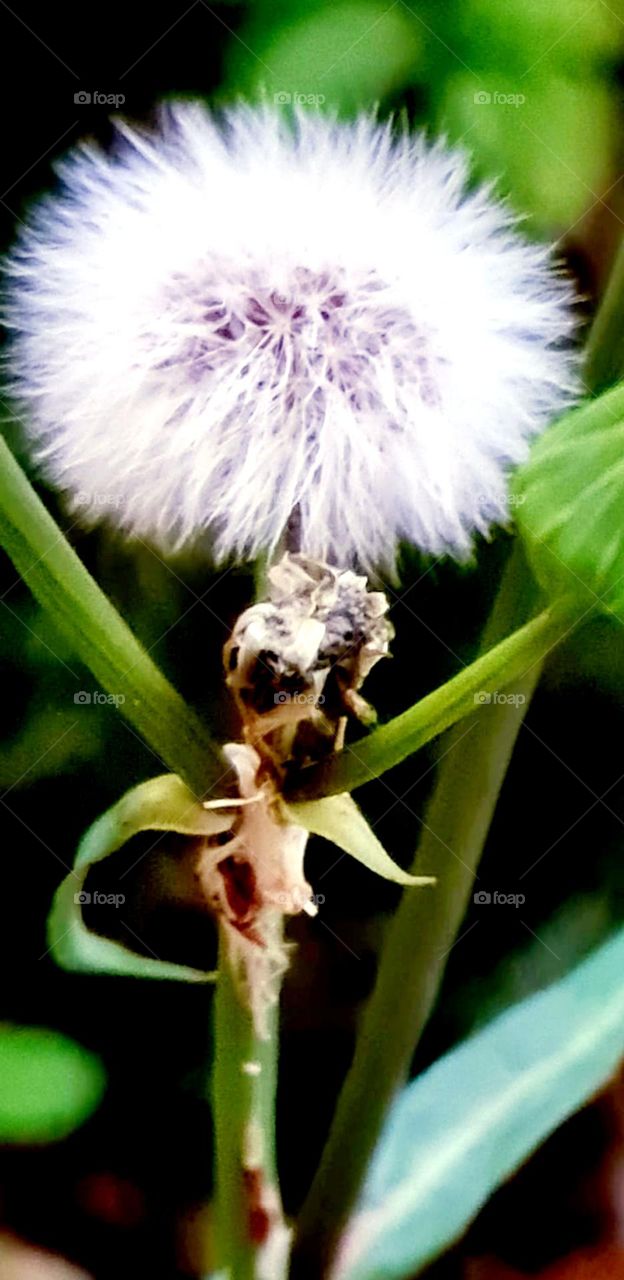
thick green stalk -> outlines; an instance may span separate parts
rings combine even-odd
[[[226,940],[222,937],[220,947],[220,966],[214,1008],[215,1057],[212,1086],[215,1145],[215,1242],[216,1264],[234,1280],[254,1280],[257,1251],[251,1218],[254,1208],[253,1197],[259,1185],[264,1190],[277,1188],[274,1144],[278,1033],[277,1007],[270,1011],[266,1039],[258,1039],[249,1012],[241,1001],[228,960]],[[258,1185],[253,1185],[251,1167],[258,1171]]]
[[[352,1064],[342,1090],[327,1145],[299,1222],[291,1273],[292,1280],[319,1280],[325,1273],[356,1198],[391,1099],[407,1076],[414,1050],[435,1001],[446,963],[468,902],[478,862],[526,707],[539,676],[546,647],[525,663],[524,672],[514,669],[515,681],[510,685],[501,671],[500,687],[516,699],[482,706],[447,735],[436,787],[425,817],[424,832],[413,868],[415,874],[436,875],[438,883],[432,893],[406,890],[385,937],[376,985],[363,1017]],[[511,557],[482,645],[487,647],[525,616],[534,590],[517,550]]]
[[[226,937],[222,930],[219,947],[219,975],[214,1002],[214,1029],[215,1059],[212,1083],[212,1102],[215,1144],[214,1238],[217,1265],[232,1280],[255,1280],[259,1238],[254,1226],[254,1196],[272,1202],[276,1218],[281,1214],[275,1152],[275,1111],[279,1050],[278,1005],[267,1011],[266,1035],[260,1038],[254,1025],[251,1011],[243,1002],[231,966]],[[263,556],[255,565],[255,590],[257,601],[266,597],[269,560]],[[273,923],[277,942],[281,936],[282,920],[276,913]],[[270,1233],[278,1223],[267,1219],[266,1228]]]
[[[349,748],[334,754],[319,764],[308,767],[298,775],[296,783],[288,793],[288,800],[295,801],[350,791],[380,775],[400,762],[474,710],[476,703],[487,703],[491,695],[503,689],[546,653],[568,630],[578,613],[578,606],[564,600],[547,609],[487,651],[449,680],[406,711]]]
[[[170,770],[179,774],[198,795],[206,794],[214,783],[225,780],[225,764],[201,721],[163,675],[89,573],[34,490],[4,441],[0,439],[0,541],[31,591],[68,640],[76,654],[107,691],[121,697],[120,710]]]

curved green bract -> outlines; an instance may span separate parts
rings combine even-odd
[[[314,801],[295,803],[286,807],[291,820],[312,833],[330,841],[359,861],[370,870],[384,878],[406,886],[433,885],[436,878],[428,876],[414,876],[405,871],[392,860],[381,844],[359,808],[350,795],[343,794]]]
[[[177,832],[188,836],[209,837],[230,829],[236,812],[226,808],[210,810],[200,803],[181,779],[174,775],[163,775],[131,789],[118,803],[97,819],[84,836],[78,849],[73,869],[57,890],[48,920],[48,940],[50,951],[60,967],[71,970],[190,981],[209,981],[217,975],[134,953],[121,944],[89,931],[83,921],[81,900],[87,875],[92,867],[119,849],[136,834],[147,830]]]

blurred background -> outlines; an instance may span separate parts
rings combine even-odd
[[[53,161],[85,134],[110,141],[112,102],[130,119],[149,123],[155,103],[167,96],[201,96],[217,106],[262,95],[348,116],[371,107],[462,144],[471,154],[475,178],[493,180],[524,218],[527,234],[556,242],[581,295],[580,313],[590,321],[624,226],[622,114],[624,3],[584,0],[412,0],[281,0],[179,5],[40,6],[29,0],[16,12],[3,2],[2,156],[0,160],[0,236],[5,247],[33,197],[54,184]],[[207,1096],[211,992],[182,984],[64,975],[47,956],[45,915],[85,828],[130,786],[162,771],[162,765],[112,706],[96,702],[94,684],[4,558],[0,564],[2,924],[2,1020],[48,1028],[80,1043],[107,1074],[102,1100],[82,1126],[67,1135],[57,1103],[69,1081],[62,1057],[51,1067],[46,1140],[0,1115],[0,1134],[12,1136],[0,1153],[0,1276],[48,1276],[15,1242],[19,1238],[65,1257],[99,1280],[194,1280],[208,1269],[211,1126]],[[564,973],[624,919],[624,632],[616,621],[601,620],[572,635],[550,664],[520,736],[485,856],[480,887],[526,895],[524,907],[473,905],[449,962],[444,990],[414,1066],[418,1069],[509,1004]],[[287,1210],[296,1211],[310,1179],[351,1050],[358,1011],[374,980],[377,948],[396,892],[319,841],[310,844],[308,875],[325,902],[318,918],[292,924],[297,948],[283,998],[284,1029],[279,1098],[279,1155]],[[428,1273],[440,1280],[624,1276],[624,1093],[617,1083],[564,1127],[485,1208],[463,1242]],[[144,546],[134,550],[105,532],[86,535],[71,524],[51,493],[37,487],[88,566],[163,669],[224,740],[235,730],[230,710],[220,699],[220,651],[234,618],[252,597],[251,575],[187,560],[165,563]],[[384,719],[398,712],[471,659],[509,547],[511,534],[502,530],[467,569],[404,554],[401,586],[391,590],[395,660],[376,667],[366,691]],[[212,924],[194,908],[185,889],[182,844],[136,840],[136,858],[111,859],[97,885],[125,896],[123,910],[92,908],[91,926],[161,957],[209,968],[215,956]],[[417,841],[436,759],[436,744],[358,795],[387,847],[407,863]],[[30,1045],[33,1062],[54,1043],[44,1037]]]

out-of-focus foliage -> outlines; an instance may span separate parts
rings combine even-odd
[[[621,978],[624,955],[624,933],[620,933],[559,983],[513,1008],[440,1061],[402,1093],[381,1138],[363,1194],[360,1213],[351,1224],[339,1273],[341,1280],[397,1280],[418,1270],[458,1236],[496,1185],[517,1168],[521,1161],[616,1070],[624,1045],[624,993]]]
[[[100,1103],[105,1087],[105,1073],[99,1059],[74,1041],[50,1029],[4,1025],[0,1029],[0,1141],[14,1143],[40,1143],[62,1139],[83,1123]]]
[[[518,208],[533,215],[536,226],[560,234],[568,229],[608,184],[610,154],[618,119],[617,106],[610,83],[612,71],[624,48],[624,31],[617,3],[610,8],[599,3],[587,6],[580,0],[514,1],[501,7],[492,0],[466,0],[458,6],[457,45],[454,50],[465,66],[455,68],[458,73],[446,79],[438,99],[437,119],[448,127],[451,138],[463,141],[474,153],[481,176],[498,178]]]
[[[515,0],[503,6],[495,0],[457,0],[442,7],[432,2],[387,6],[368,0],[329,5],[319,0],[258,0],[249,7],[238,38],[229,45],[223,96],[266,94],[269,100],[292,101],[299,95],[314,107],[346,114],[378,103],[382,111],[398,106],[406,93],[417,122],[447,133],[450,140],[464,145],[473,154],[477,176],[496,180],[518,210],[532,215],[535,228],[556,236],[574,225],[609,185],[610,167],[619,124],[619,104],[613,90],[613,72],[624,51],[624,6],[617,0],[610,6],[578,0]]]
[[[256,53],[256,60],[250,60],[247,49],[237,44],[231,47],[230,76],[238,91],[253,91],[263,85],[270,97],[292,98],[297,95],[316,99],[343,112],[364,105],[368,107],[404,86],[419,66],[422,43],[417,27],[407,10],[400,5],[391,7],[373,0],[365,4],[360,1],[319,7],[297,14],[297,5],[290,6],[290,21],[272,24],[265,8],[252,20],[249,38]],[[274,17],[278,17],[279,6],[275,6]]]

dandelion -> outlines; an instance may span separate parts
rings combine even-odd
[[[200,105],[180,104],[164,108],[156,134],[146,135],[120,123],[110,155],[86,142],[60,166],[61,189],[36,207],[9,259],[4,315],[12,333],[8,359],[17,409],[44,474],[65,493],[71,510],[88,525],[104,519],[166,551],[209,542],[217,558],[275,550],[286,531],[296,529],[296,549],[336,564],[392,567],[400,539],[431,553],[469,554],[475,536],[508,517],[507,472],[527,454],[528,440],[575,394],[569,288],[551,267],[548,250],[523,242],[509,210],[486,189],[468,190],[465,155],[364,117],[351,124],[301,112],[289,120],[268,108],[235,107],[218,120]]]

